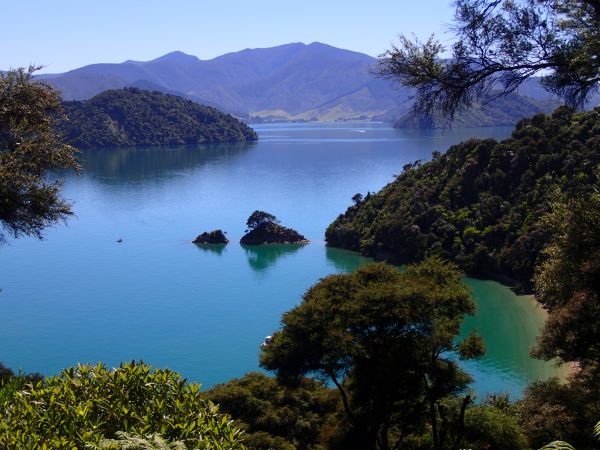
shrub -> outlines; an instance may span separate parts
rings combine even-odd
[[[201,397],[199,384],[190,384],[177,373],[169,370],[154,369],[143,363],[131,362],[114,369],[107,369],[102,363],[95,366],[83,365],[66,369],[57,376],[25,385],[23,390],[16,392],[11,401],[0,402],[0,448],[45,448],[62,449],[83,448],[88,444],[96,445],[105,439],[115,439],[120,431],[142,436],[159,433],[168,441],[180,441],[191,448],[214,449],[244,449],[239,440],[240,431],[233,427],[228,416],[219,414],[217,406]]]

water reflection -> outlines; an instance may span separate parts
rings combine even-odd
[[[332,247],[326,247],[326,257],[329,263],[334,266],[336,270],[343,273],[352,272],[369,262],[373,262],[373,260],[360,255],[359,253]]]
[[[198,249],[204,253],[211,253],[219,256],[223,254],[225,250],[227,244],[194,244]]]
[[[192,169],[215,162],[221,162],[227,165],[241,154],[254,147],[256,143],[232,143],[203,145],[199,146],[149,147],[138,147],[91,149],[81,151],[80,157],[86,176],[91,176],[102,181],[120,184],[133,181],[142,182],[175,172]]]
[[[261,273],[273,265],[282,257],[298,252],[298,250],[307,244],[263,244],[261,245],[240,245],[245,251],[250,267],[257,272]]]

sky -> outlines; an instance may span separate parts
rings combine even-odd
[[[176,50],[207,59],[248,48],[264,48],[294,42],[310,43],[315,41],[376,56],[384,52],[402,33],[424,39],[434,32],[443,42],[450,43],[451,36],[445,31],[453,16],[452,0],[372,0],[368,1],[342,0],[305,0],[301,1],[267,0],[45,0],[14,1],[4,0],[1,9],[3,18],[0,30],[0,71],[32,64],[45,66],[41,73],[60,73],[86,65],[101,62],[117,63],[129,60],[147,61]]]

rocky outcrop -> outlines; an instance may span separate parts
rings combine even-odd
[[[223,231],[219,229],[208,232],[204,232],[198,236],[196,238],[192,243],[199,244],[226,244],[230,241],[226,237]]]
[[[286,244],[308,243],[309,241],[302,235],[293,229],[284,227],[274,222],[264,222],[254,228],[242,237],[240,241],[241,244],[250,245],[269,244],[273,243]]]

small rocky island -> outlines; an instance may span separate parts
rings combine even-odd
[[[219,229],[208,232],[204,232],[196,237],[193,241],[193,243],[198,244],[226,244],[230,241],[226,237],[224,232]]]
[[[255,245],[276,243],[283,244],[302,244],[310,242],[305,237],[293,229],[282,226],[274,215],[261,211],[256,210],[252,213],[247,222],[248,229],[245,235],[241,238],[240,243],[247,245]]]

